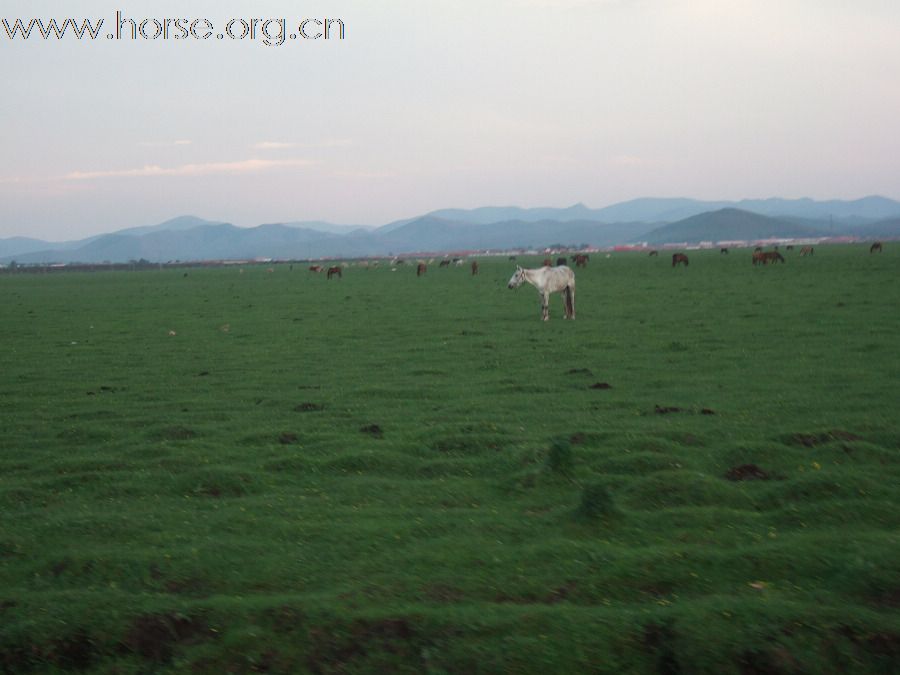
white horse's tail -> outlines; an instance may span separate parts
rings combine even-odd
[[[574,293],[573,289],[571,285],[567,285],[565,288],[565,295],[566,313],[568,317],[574,319],[575,315],[574,298]]]

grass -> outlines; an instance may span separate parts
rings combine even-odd
[[[483,258],[480,275],[433,267],[418,280],[413,267],[348,270],[330,282],[299,265],[218,269],[0,276],[3,363],[0,378],[0,670],[11,672],[418,672],[889,673],[900,659],[900,518],[896,485],[900,484],[900,362],[895,353],[900,324],[899,256],[893,248],[872,256],[861,246],[833,246],[776,266],[752,268],[748,251],[692,252],[689,269],[639,254],[596,255],[578,275],[577,322],[562,321],[562,300],[552,298],[550,323],[541,323],[534,289],[506,290],[511,262]]]

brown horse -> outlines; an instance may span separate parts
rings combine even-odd
[[[814,248],[811,246],[803,246],[800,251],[800,256],[814,255]]]
[[[319,273],[323,271],[323,268],[319,265],[311,265],[309,269],[310,272]]]
[[[425,263],[418,263],[416,273],[417,277],[424,275],[427,271],[427,267]]]
[[[876,252],[876,251],[880,253],[882,252],[882,244],[880,241],[876,241],[871,245],[870,250],[870,254]]]
[[[479,265],[477,261],[472,261],[471,266],[471,273],[473,276],[478,274],[479,272]]]
[[[589,257],[586,255],[576,255],[574,260],[577,267],[586,267]]]
[[[342,279],[342,269],[338,266],[333,266],[328,268],[327,273],[327,279],[331,279],[335,275]]]
[[[772,251],[766,252],[758,251],[760,252],[753,252],[752,263],[755,266],[759,264],[766,265],[770,262],[780,261],[784,264],[785,260],[778,251]]]
[[[685,266],[689,266],[689,262],[688,258],[685,254],[677,253],[672,255],[672,266],[675,267],[680,263]]]
[[[545,258],[543,262],[543,266],[546,267],[552,267],[552,260],[549,258]]]
[[[658,258],[658,251],[656,250],[651,250],[648,257],[653,257],[657,256]]]

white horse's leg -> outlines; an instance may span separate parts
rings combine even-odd
[[[564,314],[563,319],[570,319],[569,303],[567,293],[567,288],[563,288],[560,294],[563,301],[564,307]]]
[[[549,294],[550,293],[546,292],[541,293],[542,309],[542,321],[549,321]]]
[[[575,288],[573,284],[567,287],[569,292],[570,318],[575,321]]]

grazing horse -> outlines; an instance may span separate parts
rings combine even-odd
[[[880,253],[882,252],[882,244],[880,241],[876,241],[871,245],[870,250],[870,254],[876,252],[876,251]]]
[[[447,259],[443,260],[439,263],[439,268],[445,267],[449,267],[450,263],[450,260],[445,260]]]
[[[784,264],[785,260],[778,251],[768,251],[770,252],[754,251],[752,258],[752,264],[755,266],[761,264],[766,265],[770,262],[775,263],[773,262],[780,261]]]
[[[310,272],[319,273],[323,271],[323,268],[319,265],[311,265],[309,269]]]
[[[688,258],[685,254],[677,253],[672,255],[672,266],[675,267],[680,263],[685,265],[683,266],[688,266],[689,262]]]
[[[328,268],[327,273],[327,279],[331,279],[335,275],[342,279],[342,270],[340,266],[333,266]]]
[[[720,251],[720,255],[727,254],[729,254],[729,252],[728,248],[721,248]]]
[[[427,271],[427,267],[425,263],[418,263],[416,273],[417,277],[424,275]]]
[[[575,261],[576,267],[586,267],[589,257],[586,255],[575,255]]]
[[[478,274],[479,272],[479,265],[477,261],[472,261],[471,266],[471,273],[473,276]]]
[[[800,256],[814,255],[814,248],[811,246],[803,246],[800,251]]]
[[[792,245],[787,245],[785,249],[791,251],[794,250],[794,246]]]
[[[651,250],[649,253],[648,257],[652,257],[657,256],[658,258],[658,251],[656,250]]]
[[[549,320],[549,298],[551,293],[560,292],[564,300],[565,312],[565,318],[575,320],[575,274],[568,266],[549,267],[547,266],[535,269],[527,269],[517,266],[515,272],[508,282],[508,289],[517,288],[527,281],[537,289],[541,297],[541,314],[543,322]]]

